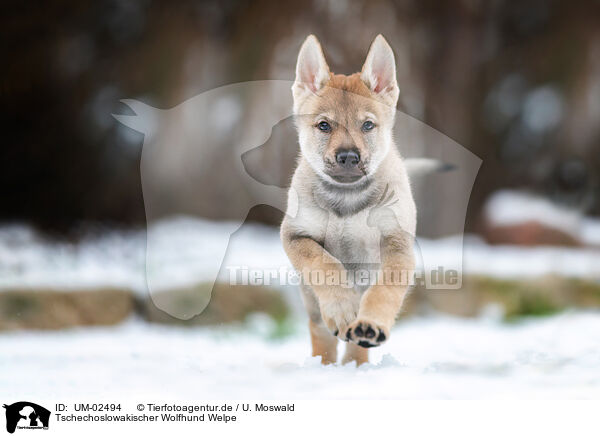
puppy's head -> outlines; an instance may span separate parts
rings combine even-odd
[[[292,88],[294,100],[294,111],[302,154],[317,174],[332,184],[350,187],[358,185],[375,172],[391,147],[395,108],[399,93],[396,79],[394,55],[386,40],[379,34],[372,43],[361,72],[348,76],[331,74],[316,36],[310,35],[303,44],[298,57],[295,82]]]

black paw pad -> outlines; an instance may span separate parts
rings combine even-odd
[[[382,331],[381,331],[376,340],[378,341],[376,342],[382,342],[386,340],[386,336],[384,332]]]
[[[365,332],[365,337],[368,338],[373,338],[375,335],[375,331],[370,325]]]
[[[360,337],[364,336],[364,332],[361,325],[360,325],[355,328],[354,332],[356,336]]]
[[[348,329],[346,333],[346,338],[348,341],[351,340],[351,329]]]
[[[335,336],[337,336],[339,332],[339,330],[334,330],[336,331],[332,334]]]
[[[360,341],[359,340],[358,345],[364,348],[370,348],[376,346],[366,341]]]

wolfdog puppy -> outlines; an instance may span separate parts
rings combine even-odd
[[[286,214],[281,227],[281,238],[286,252],[295,269],[301,273],[302,296],[308,313],[313,356],[320,356],[323,363],[337,362],[337,339],[348,342],[342,363],[354,361],[359,365],[368,361],[368,348],[380,345],[390,337],[390,330],[401,307],[414,269],[413,240],[416,227],[416,210],[410,187],[406,168],[393,140],[392,133],[399,90],[397,83],[394,55],[387,41],[379,34],[372,43],[361,72],[350,75],[338,75],[330,72],[316,36],[310,35],[302,45],[297,62],[295,83],[292,87],[295,119],[301,152],[290,190],[288,206],[298,212],[293,216]]]

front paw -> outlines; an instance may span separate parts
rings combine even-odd
[[[320,307],[322,318],[330,332],[335,336],[342,340],[347,341],[345,334],[349,326],[356,318],[359,307],[359,298],[349,298],[345,297],[343,298],[331,299],[320,302]]]
[[[389,330],[386,328],[373,322],[359,319],[348,326],[345,336],[347,340],[351,341],[362,347],[367,348],[375,347],[381,345],[389,336]]]

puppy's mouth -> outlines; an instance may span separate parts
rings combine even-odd
[[[354,176],[346,175],[330,175],[331,178],[337,182],[340,183],[348,184],[353,183],[360,180],[364,175],[360,174],[362,175],[352,175]]]
[[[351,169],[347,169],[336,167],[326,170],[326,174],[330,177],[335,181],[339,183],[345,184],[349,184],[354,183],[366,176],[366,172],[364,168],[355,167]]]

